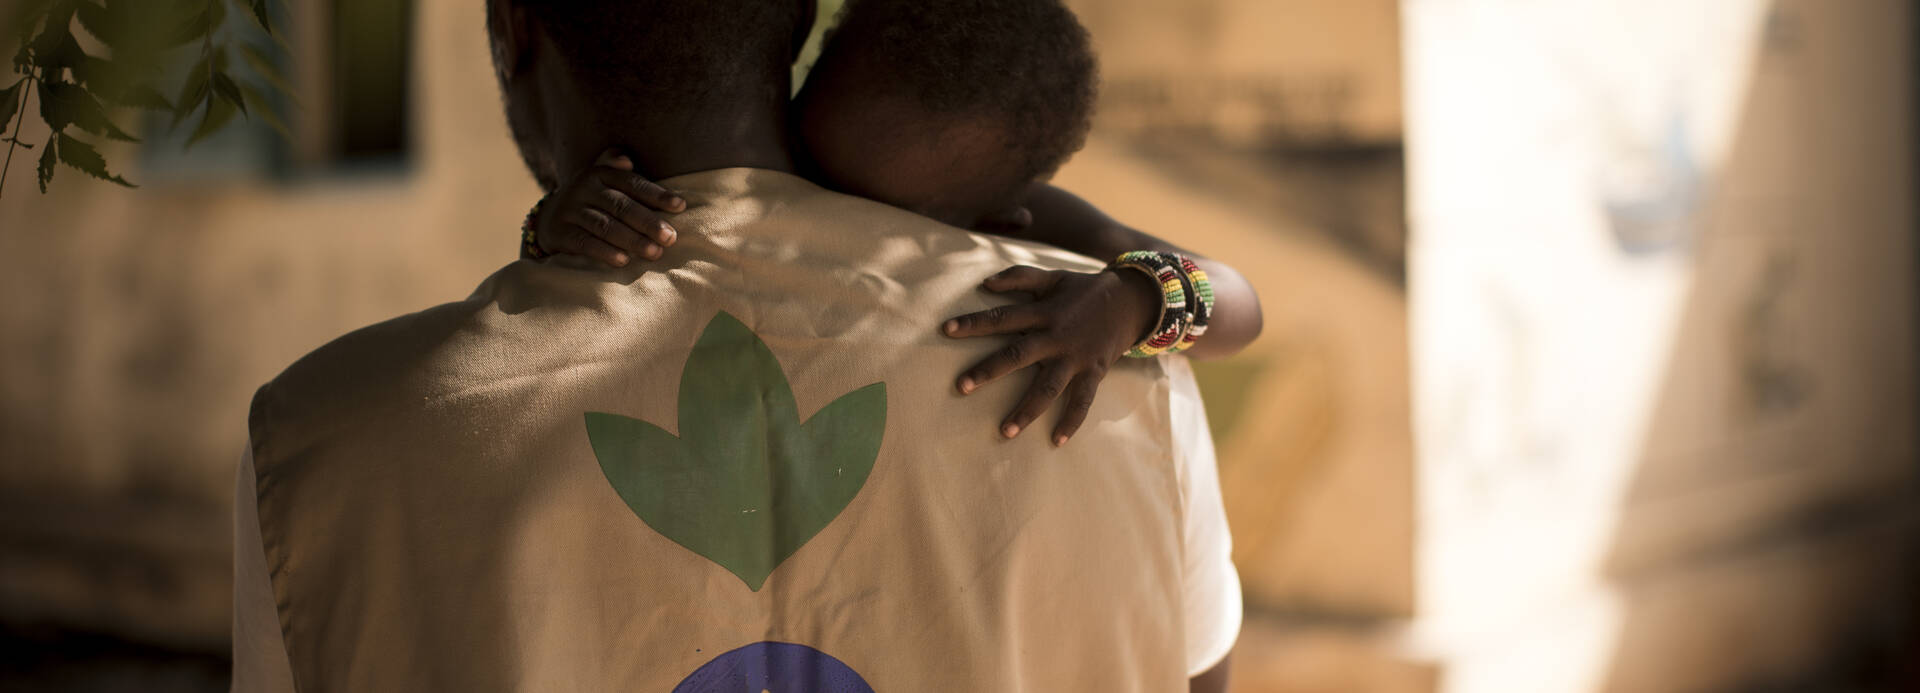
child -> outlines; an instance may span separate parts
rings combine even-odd
[[[958,227],[1030,240],[1101,259],[1141,250],[1187,255],[1209,277],[1215,298],[1203,340],[1190,342],[1194,358],[1230,357],[1256,338],[1262,326],[1258,298],[1239,272],[1122,225],[1072,194],[1042,182],[1084,143],[1094,101],[1095,63],[1085,31],[1059,0],[849,0],[792,108],[793,136],[805,176],[831,189],[887,203]],[[1013,267],[983,281],[983,289],[1000,293],[1029,292],[1036,300],[957,317],[944,323],[944,334],[957,338],[1010,334],[1019,338],[959,376],[955,386],[965,395],[1017,369],[1039,366],[1027,393],[1000,428],[1011,439],[1063,395],[1067,403],[1051,441],[1062,446],[1081,425],[1107,369],[1170,314],[1168,294],[1149,274],[1114,265],[1097,274]],[[634,255],[657,260],[677,233],[656,211],[682,212],[686,202],[657,184],[629,185],[632,161],[611,151],[551,194],[529,219],[523,255],[582,254],[621,267]]]

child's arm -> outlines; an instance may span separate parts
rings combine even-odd
[[[1207,275],[1217,299],[1205,335],[1184,353],[1197,360],[1211,360],[1235,355],[1258,337],[1264,325],[1257,293],[1241,274],[1227,264],[1209,259],[1150,235],[1126,226],[1072,193],[1048,184],[1036,184],[1029,190],[1025,205],[1032,215],[1032,224],[1025,230],[1012,236],[1050,245],[1104,261],[1111,261],[1121,253],[1137,250],[1147,250],[1178,253],[1191,258]]]
[[[635,255],[649,260],[658,259],[665,247],[673,245],[678,233],[656,212],[681,212],[687,203],[680,196],[634,173],[632,160],[615,150],[601,153],[592,166],[574,176],[540,204],[537,215],[530,221],[532,233],[531,243],[522,241],[522,258],[535,259],[553,254],[583,255],[615,267],[625,266]]]
[[[955,385],[963,395],[1014,371],[1034,365],[1036,373],[1024,397],[1000,426],[1003,436],[1015,437],[1057,400],[1065,397],[1065,407],[1052,432],[1052,443],[1063,446],[1085,420],[1099,384],[1110,367],[1151,328],[1163,300],[1159,287],[1143,273],[1126,270],[1083,273],[1019,266],[986,278],[981,287],[995,293],[1027,292],[1036,299],[1032,303],[1008,305],[950,319],[942,328],[952,338],[1015,334],[1020,337],[961,374]],[[1257,337],[1263,325],[1257,295],[1241,275],[1230,267],[1189,253],[1149,235],[1127,228],[1076,196],[1050,185],[1035,184],[1025,203],[1031,215],[1027,229],[1014,235],[1105,260],[1136,249],[1184,254],[1208,274],[1216,300],[1205,335],[1187,351],[1198,358],[1218,358],[1235,354]]]

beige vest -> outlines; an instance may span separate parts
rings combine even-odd
[[[308,355],[258,392],[250,419],[263,541],[293,675],[301,691],[1185,691],[1180,583],[1182,514],[1162,363],[1130,359],[1107,378],[1085,428],[1061,451],[1047,442],[1051,413],[1013,442],[995,431],[1029,379],[1020,373],[968,397],[955,394],[954,377],[1002,340],[953,340],[936,333],[944,318],[992,305],[976,283],[1013,263],[1088,270],[1087,259],[1031,245],[974,235],[775,172],[730,168],[666,180],[692,202],[666,260],[626,270],[595,269],[568,259],[512,263],[484,282],[472,297],[359,330]]]

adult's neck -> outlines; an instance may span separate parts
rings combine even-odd
[[[636,172],[650,179],[657,180],[692,172],[735,167],[748,167],[793,172],[796,166],[790,150],[782,98],[771,103],[737,103],[738,108],[720,111],[663,114],[657,112],[584,117],[555,131],[556,163],[563,176],[587,168],[603,150],[616,149],[627,152],[634,160]]]

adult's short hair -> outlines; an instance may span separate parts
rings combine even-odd
[[[631,112],[644,109],[656,112],[682,112],[716,106],[744,91],[782,85],[792,58],[795,29],[803,19],[802,3],[796,0],[492,0],[527,9],[541,25],[579,77],[600,86],[592,96],[608,112]]]

